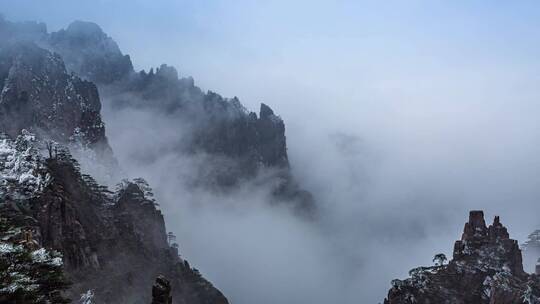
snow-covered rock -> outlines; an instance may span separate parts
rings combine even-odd
[[[23,129],[22,134],[17,137],[15,141],[5,136],[0,136],[0,198],[21,199],[28,198],[43,190],[47,186],[50,181],[50,175],[46,172],[44,163],[36,145],[36,140],[34,135]]]

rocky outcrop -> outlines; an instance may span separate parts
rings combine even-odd
[[[47,208],[46,216],[39,217],[42,231],[49,231],[61,222],[64,226],[61,234],[52,234],[49,242],[44,238],[44,244],[63,253],[68,273],[75,283],[70,292],[78,294],[90,289],[94,290],[95,300],[100,303],[135,303],[141,299],[151,300],[148,287],[155,277],[162,273],[171,279],[171,284],[175,286],[174,295],[179,303],[227,303],[225,297],[178,256],[177,249],[169,246],[167,242],[165,224],[161,213],[154,204],[135,183],[128,183],[119,189],[114,197],[108,198],[104,194],[92,190],[83,179],[70,177],[77,172],[69,162],[50,160],[48,166],[51,170],[53,193],[62,195],[60,199],[42,201],[43,196],[33,205],[43,205],[53,201],[60,208]],[[63,220],[50,220],[56,218],[54,210],[65,210]],[[73,209],[76,215],[72,217],[67,214],[69,209]],[[58,241],[63,242],[57,246]]]
[[[164,219],[162,214],[156,207],[154,202],[146,198],[145,194],[136,183],[128,182],[118,194],[117,201],[113,209],[116,218],[119,222],[132,223],[127,232],[129,234],[135,233],[139,241],[143,243],[144,247],[163,249],[169,249],[169,245],[167,240]]]
[[[154,284],[152,288],[152,303],[150,304],[172,304],[171,288],[170,283],[164,276],[161,275],[156,278],[156,282]]]
[[[101,106],[97,87],[92,83],[67,72],[62,57],[43,48],[44,41],[31,41],[38,36],[48,44],[50,36],[35,35],[36,27],[26,29],[20,24],[0,22],[0,32],[9,42],[0,46],[0,133],[0,204],[3,210],[2,215],[27,219],[24,228],[31,232],[36,247],[61,253],[63,274],[73,283],[66,293],[69,298],[78,299],[82,295],[99,303],[149,303],[151,299],[150,287],[157,274],[164,274],[169,278],[176,303],[227,303],[226,298],[178,255],[178,248],[168,243],[163,216],[149,194],[149,186],[141,181],[123,182],[114,193],[97,183],[91,176],[81,174],[79,164],[71,155],[67,147],[88,147],[97,153],[92,166],[108,162],[113,153],[108,144],[100,114]],[[97,58],[115,49],[115,44],[84,24],[75,23],[67,31],[54,37],[60,46],[67,40],[72,47],[85,48],[87,41],[76,41],[79,34],[94,39],[92,45],[101,40],[103,53],[91,52]],[[88,68],[86,76],[111,65],[106,59],[103,65],[94,67],[83,64],[69,69]],[[19,287],[8,292],[24,292]],[[31,33],[21,38],[20,32]],[[66,286],[58,286],[59,291]]]
[[[48,45],[62,56],[67,64],[69,70],[74,72],[79,76],[98,84],[107,84],[119,80],[133,72],[133,68],[129,55],[123,55],[115,41],[104,33],[100,27],[95,23],[79,21],[74,21],[65,29],[51,33],[48,41]]]
[[[276,173],[272,183],[277,185],[274,190],[279,201],[292,201],[299,209],[312,210],[314,205],[311,195],[300,188],[290,173],[286,146],[285,125],[282,119],[272,111],[269,106],[262,103],[259,114],[247,111],[236,97],[229,99],[210,91],[205,93],[195,85],[192,77],[180,78],[175,68],[165,65],[149,72],[142,71],[137,73],[133,69],[129,56],[122,54],[116,43],[101,30],[96,24],[76,21],[63,30],[50,35],[49,43],[52,49],[62,55],[69,69],[84,78],[96,82],[102,94],[113,109],[143,109],[152,113],[156,113],[156,117],[167,116],[174,122],[173,128],[185,131],[170,143],[178,155],[204,154],[210,156],[213,162],[203,162],[191,181],[192,185],[200,186],[219,191],[230,189],[247,179],[252,179],[265,168]]]
[[[32,43],[26,42],[19,42],[0,49],[0,85],[2,89],[0,95],[0,131],[4,132],[13,137],[25,129],[44,137],[63,143],[75,143],[92,148],[103,156],[112,157],[112,152],[107,141],[104,124],[100,116],[101,105],[97,89],[95,85],[76,76],[67,74],[62,58]]]
[[[475,303],[498,304],[540,303],[540,281],[537,276],[525,273],[523,269],[521,252],[516,240],[510,239],[507,230],[500,222],[499,217],[495,217],[493,224],[487,227],[484,221],[483,211],[471,211],[461,239],[455,242],[452,260],[446,265],[438,265],[430,267],[419,267],[410,271],[411,278],[392,281],[392,286],[384,303],[389,304],[436,303],[471,304]]]
[[[171,127],[190,130],[188,135],[171,144],[179,155],[207,155],[216,162],[202,164],[212,175],[202,175],[193,182],[209,188],[230,189],[247,179],[255,177],[263,169],[272,172],[271,188],[279,201],[293,201],[301,210],[312,210],[314,205],[310,194],[300,188],[290,174],[286,148],[285,124],[269,107],[263,104],[258,115],[246,110],[237,98],[228,99],[212,92],[203,93],[190,78],[180,78],[174,68],[163,65],[155,71],[135,73],[128,55],[122,54],[114,41],[95,24],[76,21],[65,30],[48,34],[44,25],[36,23],[20,24],[0,20],[0,50],[0,144],[6,149],[0,149],[0,203],[3,217],[26,219],[24,228],[32,233],[32,241],[39,248],[61,253],[63,272],[73,283],[66,293],[71,299],[93,299],[98,303],[148,303],[152,300],[149,287],[157,275],[162,274],[168,278],[175,303],[227,304],[227,299],[183,259],[178,256],[178,247],[168,244],[163,216],[147,190],[148,185],[135,180],[121,183],[118,191],[111,192],[88,175],[81,174],[79,164],[64,145],[87,147],[99,153],[92,159],[91,168],[110,161],[112,153],[107,140],[101,114],[100,92],[108,97],[114,108],[140,108],[172,118],[179,124]]]
[[[96,23],[75,21],[65,29],[48,34],[45,25],[36,23],[12,23],[1,19],[0,24],[0,37],[5,36],[10,44],[31,41],[59,55],[47,55],[56,74],[51,80],[56,88],[47,90],[47,80],[38,69],[37,75],[28,75],[21,79],[27,83],[22,87],[4,88],[11,95],[6,98],[3,118],[15,112],[19,117],[6,122],[4,126],[10,134],[16,134],[22,126],[37,133],[43,130],[45,134],[52,133],[56,139],[85,139],[86,143],[109,151],[99,113],[96,87],[87,80],[97,84],[101,93],[114,110],[141,109],[156,114],[156,120],[163,115],[169,116],[174,123],[171,127],[184,131],[170,144],[178,156],[206,155],[213,160],[201,162],[189,185],[220,191],[232,189],[244,181],[256,177],[263,171],[266,178],[270,171],[274,177],[267,183],[272,185],[277,201],[288,201],[299,210],[314,210],[313,197],[301,188],[290,173],[286,147],[285,124],[267,105],[262,104],[259,114],[247,111],[237,98],[225,98],[211,91],[205,93],[195,85],[191,77],[179,78],[178,73],[173,67],[162,65],[155,70],[135,72],[129,56],[123,54],[117,44]],[[0,81],[6,77],[11,67],[11,59],[5,60],[0,59]],[[36,128],[30,128],[31,113],[38,115]],[[30,90],[29,81],[36,81],[38,92]],[[101,168],[96,175],[112,175]],[[77,104],[86,105],[85,111],[78,111]],[[114,166],[114,161],[106,161],[105,167]],[[60,111],[52,113],[51,105],[55,105]],[[65,68],[78,76],[66,75]],[[87,170],[95,170],[82,161]],[[43,116],[37,105],[45,110]],[[104,156],[90,157],[102,160]],[[42,117],[52,117],[48,122]]]
[[[4,182],[0,183],[0,204],[2,218],[12,222],[16,220],[20,223],[11,229],[15,239],[25,239],[34,246],[62,254],[61,265],[65,276],[73,283],[66,293],[67,298],[76,299],[90,292],[95,303],[151,303],[151,286],[156,276],[162,274],[169,278],[175,303],[205,303],[226,304],[226,298],[185,261],[178,256],[178,248],[168,244],[163,217],[152,198],[148,194],[150,190],[140,180],[120,183],[117,190],[113,192],[98,184],[90,177],[81,174],[77,163],[65,148],[58,147],[52,157],[45,158],[39,154],[39,142],[34,142],[35,137],[26,134],[15,141],[5,138],[0,143],[0,150],[7,158],[18,163],[12,166],[0,167],[0,174]],[[27,237],[24,231],[28,231],[31,237]],[[68,285],[57,285],[63,288]]]

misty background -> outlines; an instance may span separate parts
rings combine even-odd
[[[257,1],[26,1],[0,0],[3,15],[13,21],[34,20],[46,22],[51,32],[79,19],[98,23],[132,59],[136,69],[148,69],[164,63],[175,66],[182,77],[193,76],[196,85],[229,97],[237,96],[248,109],[257,110],[261,101],[270,105],[285,121],[289,157],[292,171],[302,186],[313,193],[321,214],[313,223],[295,216],[282,206],[269,207],[269,190],[249,182],[231,194],[216,194],[182,186],[198,163],[208,161],[204,156],[181,157],[166,152],[170,139],[181,134],[166,117],[143,111],[113,111],[102,98],[107,135],[121,165],[129,177],[144,176],[153,186],[165,215],[167,228],[177,234],[181,253],[234,303],[382,303],[392,279],[405,276],[410,268],[431,263],[433,255],[442,251],[450,256],[454,240],[459,238],[469,209],[484,209],[488,223],[496,213],[520,243],[539,225],[540,173],[540,99],[538,85],[540,74],[540,5],[533,1],[514,2],[416,1],[365,2],[357,1],[275,1],[264,3]],[[158,161],[144,162],[142,156],[160,153]],[[154,139],[150,142],[138,141],[141,136]]]

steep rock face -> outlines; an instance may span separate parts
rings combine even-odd
[[[101,194],[91,190],[80,177],[74,180],[69,175],[76,174],[69,162],[50,160],[49,165],[53,182],[50,187],[56,187],[52,192],[61,194],[63,199],[52,200],[61,207],[51,210],[68,210],[72,208],[77,212],[77,216],[71,217],[66,214],[62,222],[65,226],[61,234],[55,234],[50,238],[51,242],[44,238],[44,245],[58,250],[64,253],[65,261],[68,272],[76,283],[71,291],[76,295],[90,289],[94,290],[94,298],[100,303],[150,303],[150,287],[154,278],[162,273],[171,278],[176,303],[227,303],[225,297],[178,256],[177,249],[170,247],[167,242],[163,217],[151,201],[147,200],[143,192],[137,185],[130,183],[123,189],[118,192],[117,197],[111,201]],[[40,222],[42,231],[52,230],[57,223],[55,212],[47,212]],[[59,246],[54,245],[59,241],[64,243]],[[50,202],[46,200],[40,204]]]
[[[206,155],[213,161],[202,161],[189,183],[194,186],[220,191],[232,189],[244,181],[256,177],[263,171],[266,180],[269,171],[274,175],[270,184],[278,201],[291,201],[298,211],[313,211],[314,207],[312,196],[301,188],[290,173],[286,147],[285,124],[267,105],[261,104],[260,115],[247,111],[237,98],[228,99],[210,91],[205,93],[195,85],[192,78],[179,78],[177,70],[164,64],[154,71],[136,73],[128,55],[123,55],[117,44],[94,23],[75,21],[63,30],[47,34],[43,24],[23,24],[4,21],[0,26],[0,33],[4,32],[10,41],[32,41],[59,54],[65,63],[68,70],[98,85],[101,93],[115,110],[141,109],[154,113],[157,119],[164,115],[174,121],[173,127],[183,132],[170,145],[179,156]],[[69,101],[82,97],[90,106],[90,110],[83,113],[64,108],[74,103],[57,103],[63,84],[56,76],[52,78],[57,88],[52,90],[40,89],[40,92],[52,92],[53,96],[39,96],[52,102],[41,106],[61,105],[62,110],[57,113],[66,113],[71,116],[55,120],[55,125],[47,125],[41,118],[36,120],[45,125],[45,133],[52,131],[56,139],[85,138],[89,144],[103,146],[108,150],[102,127],[96,102],[97,92],[90,83],[73,76],[68,76],[66,92],[76,87],[75,96],[70,96]],[[29,92],[29,86],[12,91],[4,113],[25,113],[17,123],[6,131],[15,134],[22,127],[38,132],[42,127],[31,128],[29,123],[35,120],[31,110],[36,108],[36,92]],[[11,59],[0,62],[0,80],[6,78],[11,67]],[[53,55],[58,64],[57,75],[66,74],[58,56]],[[110,175],[103,170],[97,170],[99,175]],[[27,80],[34,79],[34,75],[28,75]]]
[[[272,109],[263,103],[260,108],[259,117],[256,128],[259,135],[258,153],[260,154],[264,164],[268,166],[288,166],[288,158],[286,149],[285,126],[283,121],[279,116],[275,115]]]
[[[29,221],[28,226],[37,246],[62,253],[64,271],[73,283],[68,292],[69,297],[76,299],[83,294],[85,299],[94,299],[99,303],[149,303],[151,299],[151,283],[159,273],[169,277],[176,303],[227,303],[226,298],[185,261],[178,256],[178,248],[168,246],[163,217],[143,188],[135,183],[127,183],[114,195],[88,175],[82,175],[77,163],[65,147],[50,141],[87,146],[101,153],[93,164],[109,161],[104,157],[113,153],[108,145],[100,115],[101,106],[96,85],[67,73],[62,58],[35,44],[38,35],[26,35],[21,38],[20,33],[35,32],[34,28],[22,30],[21,24],[0,23],[0,33],[9,37],[9,43],[0,45],[0,83],[2,87],[0,98],[0,131],[5,132],[0,138],[0,204],[11,218],[22,217]],[[38,152],[46,146],[49,158],[45,159]],[[25,130],[30,130],[46,141],[34,142],[37,137]],[[103,47],[108,52],[115,47],[109,43]],[[85,32],[74,24],[74,29]],[[15,141],[10,139],[20,134]]]
[[[455,242],[453,258],[448,264],[429,267],[420,267],[410,271],[411,278],[392,281],[392,287],[384,304],[440,303],[467,304],[479,303],[496,304],[540,303],[540,279],[535,275],[529,275],[523,271],[521,252],[516,241],[510,238],[506,228],[499,222],[499,217],[495,217],[493,224],[486,228],[482,211],[471,211],[469,220],[465,225],[461,240]]]
[[[158,70],[147,73],[143,72],[134,74],[128,79],[107,87],[103,90],[109,102],[119,111],[127,109],[142,109],[155,113],[156,117],[166,116],[173,122],[172,128],[185,131],[182,135],[172,141],[173,152],[179,155],[207,155],[212,161],[201,163],[191,181],[193,185],[219,191],[231,189],[246,180],[252,179],[262,172],[271,172],[273,192],[278,200],[290,202],[300,211],[313,211],[314,207],[312,196],[298,185],[290,172],[286,143],[284,121],[272,111],[269,106],[262,104],[259,114],[247,111],[237,98],[227,99],[213,92],[204,93],[194,85],[192,79],[179,79],[174,68],[162,65]]]
[[[11,136],[15,136],[25,129],[62,143],[77,142],[106,154],[112,154],[105,135],[105,129],[100,114],[101,106],[96,86],[73,75],[67,75],[63,61],[59,56],[43,49],[32,43],[16,43],[0,49],[0,85],[2,89],[0,95],[0,130]]]
[[[212,162],[204,162],[193,179],[193,185],[202,186],[218,190],[228,189],[237,185],[244,180],[254,178],[263,168],[275,171],[276,186],[274,190],[280,200],[292,200],[301,208],[313,209],[313,200],[310,194],[299,187],[290,173],[286,147],[285,124],[267,105],[261,104],[260,115],[247,111],[237,98],[228,99],[210,91],[205,93],[195,85],[192,78],[179,78],[178,73],[173,67],[162,65],[154,71],[136,73],[133,69],[129,56],[122,54],[115,42],[96,25],[92,23],[78,21],[73,23],[66,29],[50,35],[49,43],[52,49],[61,54],[70,70],[98,84],[100,91],[112,108],[119,111],[127,109],[142,109],[154,113],[157,119],[163,115],[175,122],[172,128],[184,131],[171,144],[179,155],[200,153],[211,156]]]
[[[255,113],[247,111],[237,98],[228,99],[210,91],[205,93],[195,86],[192,78],[179,78],[176,69],[167,65],[163,65],[154,71],[134,73],[122,81],[103,87],[103,91],[109,102],[117,109],[123,109],[130,108],[147,110],[176,119],[178,129],[187,129],[191,131],[186,137],[177,139],[177,148],[179,153],[191,153],[202,152],[230,158],[237,162],[236,179],[247,176],[252,176],[258,165],[276,168],[288,168],[288,160],[286,148],[285,127],[283,120],[272,111],[269,106],[262,104],[259,115]],[[234,183],[230,181],[224,181],[223,184]]]
[[[113,210],[116,218],[120,222],[133,224],[128,230],[128,234],[134,232],[145,247],[163,249],[168,249],[169,246],[166,235],[164,218],[160,211],[156,209],[153,202],[148,200],[144,200],[145,196],[142,190],[135,183],[128,183],[126,187],[121,191]]]
[[[129,182],[121,184],[116,192],[112,193],[105,187],[100,186],[88,176],[81,175],[77,163],[65,149],[58,148],[51,158],[44,159],[38,152],[39,143],[32,143],[34,137],[26,135],[15,141],[5,138],[0,144],[0,152],[5,153],[9,159],[16,159],[19,163],[13,167],[24,168],[15,172],[10,165],[0,171],[2,177],[12,182],[0,184],[2,216],[11,221],[22,218],[25,222],[17,228],[29,231],[36,247],[43,247],[62,254],[63,266],[66,275],[73,284],[66,295],[73,299],[90,294],[97,303],[151,303],[151,288],[154,278],[162,273],[169,278],[175,303],[207,303],[226,304],[226,298],[185,261],[178,256],[178,249],[168,245],[162,215],[153,202],[137,184]],[[22,158],[17,155],[26,153]]]
[[[124,77],[133,71],[133,67],[130,59],[128,55],[123,55],[115,41],[106,35],[97,24],[89,22],[75,21],[66,28],[59,31],[51,33],[48,44],[64,58],[70,71],[75,71],[79,76],[99,84],[106,83],[111,83]]]
[[[198,163],[189,185],[220,191],[232,189],[244,181],[262,175],[279,201],[288,201],[300,211],[313,211],[315,206],[311,194],[300,187],[290,172],[287,154],[284,121],[263,103],[259,115],[246,110],[237,98],[228,99],[210,91],[205,93],[195,85],[192,78],[178,78],[178,72],[172,67],[163,65],[155,71],[135,73],[129,57],[121,52],[117,44],[94,23],[78,21],[72,23],[64,30],[48,34],[44,24],[10,22],[0,19],[0,33],[8,43],[0,47],[0,84],[3,88],[0,103],[0,130],[12,135],[17,134],[23,128],[63,143],[72,141],[83,147],[88,146],[99,155],[77,155],[78,159],[86,158],[95,163],[99,160],[100,166],[93,166],[81,161],[86,169],[108,182],[112,175],[108,167],[117,167],[106,138],[104,126],[99,112],[101,107],[96,87],[85,79],[95,82],[107,101],[117,110],[143,109],[154,114],[157,120],[164,115],[175,122],[171,127],[180,130],[178,138],[172,140],[170,149],[180,156],[202,155],[210,160]],[[82,77],[67,75],[64,61],[68,70]],[[152,161],[153,155],[144,155],[145,159]],[[41,48],[48,48],[56,54],[50,53]],[[29,41],[41,46],[30,45]]]

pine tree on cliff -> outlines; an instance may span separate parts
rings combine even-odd
[[[69,303],[70,301],[62,296],[62,292],[70,286],[64,275],[62,259],[60,254],[54,251],[50,251],[43,248],[39,248],[33,243],[16,243],[4,241],[0,241],[0,303]],[[15,226],[7,217],[0,217],[0,236],[3,240],[16,238],[12,233]]]
[[[136,184],[143,193],[145,199],[151,202],[155,205],[157,206],[156,200],[155,200],[153,191],[149,184],[144,178],[140,177],[133,179],[133,183]]]

